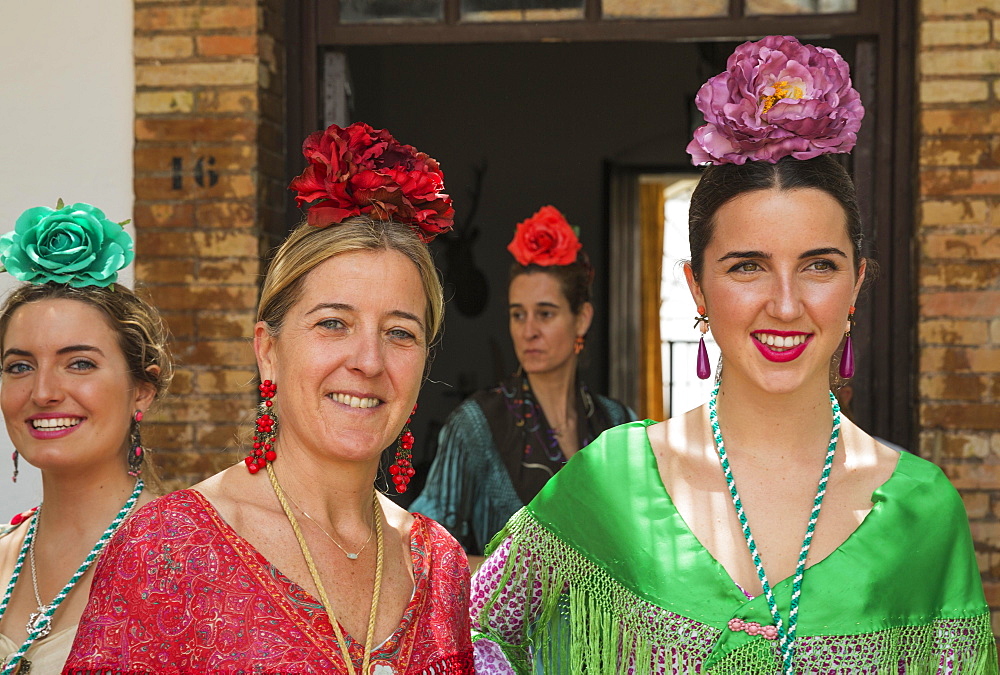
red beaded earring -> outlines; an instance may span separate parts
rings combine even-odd
[[[402,494],[407,491],[409,482],[415,473],[411,463],[412,452],[414,437],[409,428],[413,416],[417,409],[416,403],[410,417],[409,416],[397,441],[396,461],[388,468],[396,488],[397,493]]]
[[[266,467],[267,463],[276,460],[276,453],[274,447],[275,427],[278,421],[271,409],[273,405],[272,399],[276,393],[276,385],[270,380],[264,380],[259,386],[259,390],[262,400],[259,405],[258,416],[256,420],[251,453],[244,460],[249,472],[253,474]]]

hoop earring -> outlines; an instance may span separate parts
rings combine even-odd
[[[585,336],[577,336],[574,343],[574,354],[579,355],[584,349],[586,340]]]
[[[839,373],[842,378],[847,379],[852,378],[855,372],[855,363],[851,332],[854,322],[855,307],[850,305],[847,323],[847,328],[845,332],[845,342],[839,368]]]
[[[19,452],[15,449],[12,454],[13,467],[12,482],[16,483],[19,472],[18,466]]]
[[[138,410],[134,413],[131,426],[128,456],[128,475],[134,477],[138,478],[141,472],[142,464],[144,460],[145,450],[142,445],[139,425],[143,418],[143,412]]]
[[[409,426],[417,409],[416,403],[410,415],[406,421],[397,441],[396,459],[394,464],[388,467],[398,494],[407,492],[409,480],[416,474],[411,463],[414,438]]]
[[[696,369],[696,373],[699,378],[703,380],[708,379],[711,375],[711,369],[704,338],[709,329],[709,320],[704,306],[699,305],[697,309],[699,316],[695,316],[695,322],[694,327],[700,329],[701,335],[697,352]]]
[[[255,435],[253,436],[252,451],[244,460],[249,473],[255,474],[261,469],[266,467],[268,462],[273,462],[276,458],[276,452],[274,448],[275,427],[277,423],[277,418],[271,409],[273,405],[272,399],[276,393],[276,385],[270,380],[264,380],[258,387],[262,399],[258,406],[258,415],[255,422]]]

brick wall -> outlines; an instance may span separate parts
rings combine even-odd
[[[919,206],[917,220],[919,251],[920,440],[922,454],[938,462],[962,493],[970,518],[988,600],[993,608],[994,632],[1000,635],[1000,104],[1000,5],[982,0],[922,0],[918,56],[919,86]]]
[[[170,395],[144,425],[144,438],[153,449],[167,488],[184,487],[239,459],[233,447],[255,404],[255,366],[250,342],[265,233],[280,231],[283,168],[282,14],[279,0],[135,0],[135,220],[137,236],[137,282],[162,311],[172,332],[177,371]]]

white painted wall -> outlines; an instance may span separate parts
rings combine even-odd
[[[11,230],[18,215],[29,206],[54,206],[60,196],[67,202],[85,201],[99,207],[115,222],[133,217],[133,130],[134,126],[133,0],[0,0],[0,234]],[[4,429],[0,431],[0,521],[6,522],[12,514],[39,503],[41,488],[39,473],[23,461],[17,485],[10,482],[12,447]],[[6,274],[0,274],[0,294],[6,295],[16,282]],[[130,286],[134,275],[130,266],[121,280]]]

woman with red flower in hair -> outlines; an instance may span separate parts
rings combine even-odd
[[[516,260],[511,266],[508,292],[510,333],[520,366],[515,374],[491,389],[476,393],[455,410],[440,433],[439,452],[432,465],[424,492],[410,507],[442,523],[474,556],[479,554],[512,514],[530,501],[567,460],[606,429],[634,419],[633,413],[620,403],[591,392],[578,375],[578,363],[594,313],[590,299],[593,270],[572,227],[555,207],[545,205],[535,215],[519,224],[508,248]]]
[[[310,166],[291,183],[300,205],[309,205],[308,216],[275,252],[263,284],[254,333],[261,401],[247,458],[203,482],[154,501],[135,513],[102,555],[66,673],[203,673],[208,672],[392,674],[472,673],[472,651],[467,613],[469,570],[464,552],[446,530],[426,517],[405,512],[374,488],[383,449],[396,446],[392,481],[401,493],[413,474],[408,455],[414,441],[408,427],[443,314],[443,292],[426,242],[450,227],[453,212],[437,162],[387,133],[359,123],[343,129],[334,125],[309,137],[302,148]]]

